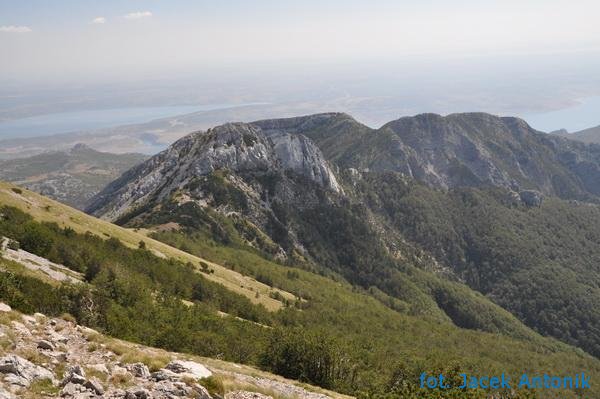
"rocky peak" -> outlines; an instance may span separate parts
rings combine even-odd
[[[267,134],[259,125],[242,123],[228,123],[205,131],[193,133],[179,140],[166,150],[131,170],[107,187],[92,201],[88,211],[109,219],[115,219],[124,213],[134,204],[139,206],[151,197],[160,200],[164,198],[196,177],[206,175],[217,170],[226,170],[236,173],[252,171],[292,171],[303,176],[328,189],[338,193],[341,189],[333,172],[317,146],[305,136],[272,131]]]

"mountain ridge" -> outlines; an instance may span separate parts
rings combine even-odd
[[[228,169],[238,172],[242,172],[247,169],[268,170],[292,170],[336,192],[340,190],[335,176],[323,158],[319,149],[303,136],[294,136],[283,134],[267,136],[251,125],[239,123],[230,123],[202,132],[197,132],[180,139],[168,149],[128,172],[105,188],[91,203],[87,208],[88,212],[95,214],[106,213],[103,209],[106,199],[114,199],[117,193],[126,198],[123,204],[118,204],[113,210],[108,212],[108,218],[114,218],[120,216],[130,203],[143,201],[148,195],[155,195],[162,199],[174,187],[189,183],[193,177],[204,175],[218,169]],[[171,167],[176,166],[178,161],[185,164],[186,173],[178,175]],[[150,184],[127,187],[128,182],[137,178],[139,182],[150,179]],[[167,188],[162,187],[164,179],[173,179]]]
[[[553,299],[551,307],[569,324],[595,323],[599,315],[580,294],[594,285],[593,260],[598,254],[587,246],[596,233],[593,221],[599,220],[594,208],[574,207],[568,201],[599,202],[600,176],[600,146],[588,145],[537,132],[521,119],[478,113],[442,115],[424,114],[399,119],[374,130],[341,113],[327,113],[300,117],[223,125],[205,132],[193,133],[142,165],[145,173],[129,172],[102,193],[88,211],[131,228],[150,228],[155,238],[180,245],[206,248],[201,240],[211,240],[216,245],[249,247],[272,259],[322,273],[334,272],[361,289],[378,289],[398,302],[394,304],[402,311],[447,319],[464,328],[508,330],[503,317],[490,308],[481,319],[475,311],[464,290],[464,283],[506,307],[539,331],[582,346],[593,354],[600,354],[600,337],[590,330],[589,335],[554,329],[545,315],[532,315],[515,300],[514,286],[500,284],[505,280],[517,285],[519,299],[538,280],[522,278],[552,264],[563,276],[572,276],[574,269],[586,275],[585,282],[569,278],[570,289]],[[248,157],[249,147],[243,136],[248,132],[275,155],[273,138],[305,138],[320,150],[317,157],[304,158],[300,168],[285,168],[277,156]],[[559,216],[566,209],[573,213],[572,219],[585,221],[578,229],[586,249],[578,255],[576,242],[565,241],[564,256],[559,256],[545,243],[554,241],[531,214],[543,215],[559,236],[570,236],[574,227]],[[488,229],[470,216],[476,211],[481,213],[480,219],[503,226],[501,230]],[[340,189],[324,183],[319,170],[332,174]],[[536,235],[545,239],[538,245],[546,251],[526,249]],[[550,292],[560,292],[560,282],[555,279],[546,279]],[[577,306],[587,313],[563,314],[564,306]],[[549,303],[542,292],[536,291],[536,307]],[[236,157],[210,158],[222,150]],[[179,230],[165,231],[160,227],[175,223]],[[529,227],[518,224],[519,218],[531,220]],[[486,219],[493,213],[500,219],[496,222]],[[523,243],[517,239],[521,236],[529,237]],[[228,144],[229,136],[238,138]],[[189,167],[198,163],[205,167]]]
[[[556,195],[566,199],[595,200],[598,194],[600,147],[595,145],[587,146],[575,141],[558,138],[532,129],[523,119],[512,117],[499,117],[484,113],[456,113],[445,116],[429,113],[400,118],[390,122],[375,130],[361,124],[348,115],[331,113],[284,120],[254,122],[260,126],[278,126],[281,131],[298,131],[315,141],[330,160],[345,168],[376,171],[396,171],[436,187],[449,188],[464,185],[471,186],[494,185],[516,190],[534,189],[548,195]],[[321,121],[321,126],[297,123],[312,119]],[[322,129],[333,129],[333,134],[325,135]],[[350,128],[340,128],[335,124],[349,124]],[[297,122],[290,128],[291,121]]]
[[[567,139],[579,141],[590,144],[592,143],[596,144],[600,144],[600,126],[593,127],[571,133],[563,129],[552,133]]]

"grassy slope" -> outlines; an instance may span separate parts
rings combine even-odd
[[[201,262],[207,262],[214,271],[214,274],[203,274],[206,278],[222,284],[230,290],[245,296],[255,303],[261,303],[268,309],[274,311],[282,308],[282,303],[270,297],[271,287],[217,264],[187,253],[147,237],[140,233],[119,227],[110,223],[93,217],[62,204],[25,189],[20,188],[20,194],[11,189],[16,186],[0,181],[0,204],[13,206],[27,212],[37,220],[55,222],[62,226],[68,226],[81,233],[89,231],[101,237],[116,237],[126,245],[137,248],[139,241],[144,241],[147,247],[158,255],[177,259],[186,262],[191,262],[198,267]],[[283,297],[291,300],[295,299],[294,295],[281,290],[277,290]],[[256,298],[256,292],[260,292],[259,298]]]
[[[362,356],[363,363],[356,366],[367,369],[361,378],[368,378],[369,371],[377,379],[381,373],[390,372],[396,363],[410,363],[426,369],[457,363],[469,371],[486,375],[505,372],[517,376],[525,370],[531,373],[547,373],[561,375],[584,371],[592,376],[592,388],[585,396],[600,399],[600,386],[593,383],[600,375],[600,361],[573,347],[534,334],[530,340],[519,340],[502,335],[462,329],[448,323],[400,314],[384,306],[381,302],[343,282],[339,282],[297,269],[298,276],[290,279],[288,275],[289,268],[267,261],[253,253],[235,249],[220,249],[206,254],[213,260],[230,264],[240,268],[257,267],[272,277],[274,285],[301,294],[309,299],[303,311],[288,309],[279,314],[283,323],[294,325],[322,328],[341,337]],[[51,221],[70,226],[80,232],[91,231],[101,236],[111,235],[134,247],[142,238],[152,250],[181,259],[199,262],[200,258],[187,254],[137,233],[99,220],[25,190],[20,194],[14,192],[8,184],[0,183],[0,204],[15,206],[29,213],[36,219]],[[245,278],[240,274],[211,263],[215,270],[214,280],[238,287],[234,283]],[[573,392],[566,392],[562,397],[575,397]],[[261,295],[261,301],[272,298]],[[260,283],[250,280],[256,288]],[[269,301],[272,310],[277,308]]]
[[[246,389],[256,392],[272,395],[277,399],[295,399],[295,396],[283,396],[278,392],[257,384],[249,384],[236,375],[240,375],[261,378],[303,388],[307,391],[323,394],[335,399],[349,399],[353,397],[319,387],[282,377],[250,366],[221,360],[167,351],[162,349],[135,344],[104,335],[94,330],[84,327],[83,331],[89,343],[88,352],[95,344],[102,344],[115,353],[119,361],[125,363],[140,362],[145,364],[149,367],[163,367],[168,361],[175,359],[195,361],[206,366],[212,371],[214,376],[223,383],[226,392],[242,389]],[[14,310],[0,314],[0,326],[4,325],[9,328],[14,328],[12,320],[21,321],[24,316],[20,312]],[[4,355],[16,351],[5,347],[0,347],[0,354]],[[39,315],[36,320],[45,319]],[[4,338],[2,343],[6,343],[8,339]],[[41,355],[38,359],[46,359]],[[15,333],[11,331],[11,335]]]
[[[271,276],[275,285],[311,298],[308,302],[311,306],[304,310],[300,316],[304,325],[318,326],[335,331],[342,337],[348,338],[356,345],[364,349],[365,364],[376,365],[372,372],[376,374],[378,369],[387,371],[400,363],[421,365],[421,369],[431,369],[433,365],[445,366],[458,363],[466,370],[484,375],[506,372],[512,375],[519,375],[524,371],[553,373],[559,375],[581,371],[600,377],[600,361],[579,349],[571,347],[552,339],[544,338],[532,332],[530,340],[519,340],[502,335],[458,328],[451,324],[423,318],[404,315],[385,307],[371,296],[352,288],[345,283],[333,281],[311,273],[295,269],[299,273],[299,278],[291,279],[286,277],[288,269],[267,261],[253,253],[238,249],[213,246],[199,242],[185,241],[192,251],[199,251],[211,259],[247,270],[260,267],[262,272]],[[181,242],[182,237],[172,233],[162,233],[157,236],[169,242]],[[600,397],[600,387],[593,387],[589,397]],[[562,397],[575,397],[569,391]]]

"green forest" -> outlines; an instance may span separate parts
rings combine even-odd
[[[15,208],[3,207],[0,211],[0,234],[15,240],[10,244],[60,263],[84,274],[85,284],[62,284],[50,283],[19,272],[17,267],[4,259],[0,276],[0,298],[23,312],[39,311],[52,315],[69,314],[80,322],[113,336],[158,347],[256,365],[279,374],[361,397],[418,397],[423,394],[418,386],[418,375],[424,370],[456,375],[462,370],[473,371],[480,370],[518,372],[520,365],[528,364],[547,372],[581,368],[600,376],[600,362],[560,343],[542,338],[531,332],[520,340],[500,334],[460,329],[448,321],[409,316],[385,305],[386,293],[359,289],[334,276],[326,277],[263,259],[256,252],[218,246],[209,255],[249,274],[252,268],[271,278],[271,283],[301,295],[303,300],[273,314],[209,281],[189,265],[155,256],[140,243],[139,248],[128,248],[114,238],[77,233],[52,223],[40,223]],[[484,397],[486,392],[457,390],[438,392],[440,397]],[[218,311],[242,318],[224,317]],[[517,396],[535,394],[520,391]]]

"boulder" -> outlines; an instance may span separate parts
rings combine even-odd
[[[31,337],[31,333],[29,329],[22,323],[16,320],[12,320],[11,323],[13,330],[23,337]]]
[[[43,321],[47,319],[47,318],[44,314],[37,312],[35,313],[34,313],[33,317],[37,319],[35,320],[41,320]]]
[[[10,392],[1,387],[0,388],[0,399],[17,399],[17,397]]]
[[[181,374],[195,379],[206,378],[212,376],[212,372],[203,365],[192,361],[174,360],[167,364],[165,368],[177,374]]]
[[[39,324],[34,316],[26,315],[22,315],[22,319],[25,323],[33,326]]]
[[[69,382],[64,386],[60,392],[60,396],[63,397],[73,397],[81,393],[86,391],[85,387],[82,386],[77,384],[71,383]]]
[[[104,394],[104,390],[100,382],[97,378],[93,377],[84,383],[84,387],[98,395],[102,395]]]
[[[99,363],[97,364],[92,364],[87,367],[90,369],[92,369],[103,374],[107,374],[106,375],[110,374],[110,373],[105,363]]]
[[[542,203],[543,199],[543,195],[541,192],[534,190],[521,190],[519,194],[521,201],[526,205],[530,207],[540,207]]]
[[[5,377],[4,378],[4,382],[14,386],[23,387],[29,387],[32,381],[28,380],[28,379],[15,374],[9,374]]]
[[[78,385],[82,385],[86,383],[85,373],[81,366],[77,365],[72,365],[74,366],[69,366],[65,372],[63,380],[61,383],[61,386],[65,386],[69,383]]]
[[[198,399],[212,399],[212,397],[206,388],[199,384],[193,384],[193,386],[192,387],[195,393],[194,397]]]
[[[8,305],[4,303],[0,302],[0,312],[11,312],[12,310],[12,308]]]
[[[38,366],[19,356],[11,354],[0,358],[0,373],[8,374],[5,380],[8,379],[16,385],[28,387],[33,381],[47,379],[54,381],[54,376],[52,372],[42,367]]]
[[[177,380],[181,377],[176,373],[170,370],[166,369],[161,369],[151,374],[151,379],[155,381],[173,380]]]
[[[152,398],[151,394],[150,393],[147,389],[138,387],[136,388],[128,389],[125,397],[127,399],[148,399]]]
[[[135,376],[141,378],[147,379],[151,376],[150,372],[148,368],[145,364],[141,363],[132,363],[134,364],[130,364],[126,365],[126,369],[130,372]]]
[[[53,351],[55,348],[54,344],[46,340],[42,340],[38,342],[37,347],[38,348],[40,349]]]
[[[156,383],[153,388],[153,396],[160,397],[189,397],[193,392],[192,388],[181,382],[174,382],[165,380]]]
[[[69,340],[69,338],[63,335],[59,334],[55,332],[51,332],[49,335],[49,337],[51,341],[63,344],[67,344]]]
[[[48,353],[44,353],[47,355],[54,359],[54,360],[58,362],[63,363],[67,362],[68,358],[68,354],[64,352],[57,351],[53,351],[53,352]]]

